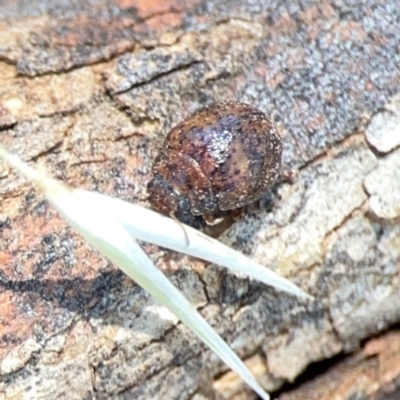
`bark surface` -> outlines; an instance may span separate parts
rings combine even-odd
[[[221,240],[294,281],[317,298],[315,302],[304,302],[200,261],[146,245],[153,258],[247,364],[263,385],[281,400],[377,399],[394,390],[400,381],[400,350],[399,332],[384,333],[400,322],[400,8],[397,0],[337,1],[156,0],[22,1],[3,0],[0,6],[0,143],[29,162],[73,186],[98,191],[147,206],[146,186],[153,158],[169,129],[200,107],[213,101],[236,99],[257,106],[279,124],[283,138],[284,166],[299,169],[299,179],[292,185],[282,184],[273,211],[252,209],[221,236]],[[91,250],[27,182],[6,166],[0,163],[0,399],[144,399],[256,399],[255,395],[182,324],[173,318],[144,291]],[[288,386],[313,363],[343,357],[331,367],[319,364],[311,371],[317,376],[305,385]]]

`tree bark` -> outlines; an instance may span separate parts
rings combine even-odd
[[[148,206],[146,188],[152,160],[169,129],[202,105],[215,101],[236,99],[259,107],[278,123],[284,140],[284,167],[300,169],[296,183],[279,186],[279,199],[271,211],[252,209],[220,236],[222,241],[294,281],[317,298],[314,302],[305,302],[194,259],[146,245],[149,254],[249,366],[260,382],[280,399],[349,399],[360,395],[377,400],[398,386],[400,357],[398,332],[384,333],[400,322],[400,68],[400,10],[396,0],[360,2],[322,1],[162,1],[120,0],[81,2],[17,2],[5,0],[0,7],[0,143],[29,162],[73,186],[101,192]],[[90,399],[256,399],[255,395],[181,323],[165,316],[165,310],[133,282],[91,250],[31,186],[6,166],[0,163],[0,399]],[[311,364],[310,383],[291,385]],[[332,364],[313,364],[334,358]]]

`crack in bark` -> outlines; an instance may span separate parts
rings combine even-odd
[[[122,90],[113,91],[107,90],[111,97],[116,96],[127,93],[133,89],[139,88],[149,84],[162,78],[167,77],[176,73],[176,72],[188,70],[193,66],[199,64],[203,64],[203,62],[194,60],[178,66],[171,69],[165,72],[157,74],[157,75],[147,80],[133,84],[127,88]]]

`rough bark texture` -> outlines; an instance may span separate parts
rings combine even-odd
[[[154,259],[242,358],[268,390],[274,391],[295,380],[310,364],[358,350],[352,357],[320,371],[324,375],[287,393],[281,388],[278,399],[379,399],[400,382],[399,334],[394,332],[366,344],[368,338],[379,335],[400,322],[400,34],[400,8],[397,0],[269,1],[184,1],[176,0],[10,1],[0,4],[0,142],[29,162],[74,186],[99,191],[145,205],[150,166],[157,149],[169,129],[200,106],[216,100],[238,99],[256,106],[280,123],[284,140],[284,163],[301,170],[296,184],[280,186],[280,199],[272,211],[254,210],[224,233],[221,240],[286,276],[317,297],[315,302],[306,303],[197,260],[147,246]],[[255,399],[255,395],[187,329],[119,271],[93,252],[32,187],[6,166],[0,164],[0,399],[63,399]]]

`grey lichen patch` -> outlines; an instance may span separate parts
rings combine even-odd
[[[386,220],[393,220],[400,217],[400,150],[397,150],[386,157],[380,160],[378,167],[367,176],[364,182],[365,187],[370,196],[369,199],[369,206],[372,213],[377,217]]]
[[[308,325],[306,329],[294,329],[289,333],[282,334],[274,338],[264,349],[267,355],[268,371],[276,378],[288,381],[292,381],[303,372],[309,363],[319,361],[337,354],[343,349],[343,343],[338,339],[334,330],[326,319],[320,326],[314,325]]]
[[[93,398],[93,389],[90,384],[91,378],[91,372],[86,362],[85,364],[85,357],[81,356],[74,360],[66,360],[62,363],[49,365],[39,369],[40,374],[37,374],[38,369],[35,370],[36,376],[33,378],[29,375],[19,381],[10,383],[5,386],[3,393],[5,399],[31,398],[32,399],[64,399],[79,400],[87,398]]]
[[[342,2],[307,2],[275,3],[265,2],[265,6],[271,5],[267,15],[268,28],[257,50],[257,62],[250,68],[246,69],[240,96],[242,101],[255,102],[258,107],[264,110],[275,110],[288,134],[285,161],[297,166],[331,147],[333,143],[363,129],[373,114],[386,103],[388,97],[399,91],[399,34],[396,29],[398,14],[397,1],[389,1],[381,5],[371,1],[362,8]]]
[[[32,356],[34,352],[36,352],[40,350],[42,346],[33,339],[28,339],[19,346],[13,349],[4,359],[0,360],[0,374],[7,375],[20,369],[23,368]]]
[[[365,133],[366,137],[370,145],[380,152],[386,153],[392,150],[396,147],[400,145],[400,114],[394,114],[388,111],[384,111],[376,115],[372,120]]]
[[[400,228],[395,225],[374,225],[359,211],[333,234],[327,243],[328,249],[321,274],[320,287],[329,291],[330,314],[334,328],[344,342],[347,349],[357,346],[361,339],[384,329],[397,320],[400,303],[399,289],[400,285],[397,262],[400,256],[400,249],[397,245]]]
[[[393,260],[400,260],[400,225],[398,224],[384,231],[385,233],[381,238],[378,244],[378,248],[381,254],[381,261],[382,265],[386,265],[389,269],[394,267]]]
[[[89,366],[87,354],[87,342],[83,338],[90,338],[90,330],[85,322],[78,321],[72,328],[56,334],[41,345],[29,339],[13,352],[19,355],[16,359],[23,370],[19,371],[14,368],[14,373],[8,381],[3,390],[4,399],[24,398],[41,399],[51,399],[55,398],[66,399],[76,399],[91,398],[93,394],[91,383],[91,372]],[[2,367],[9,362],[9,356],[2,361]],[[29,362],[35,352],[38,353],[33,362]],[[2,368],[2,373],[11,373]],[[63,362],[58,361],[62,358]]]
[[[394,149],[400,145],[400,94],[397,94],[386,104],[385,109],[374,116],[371,121],[365,132],[365,135],[368,143],[381,153],[386,153]]]

